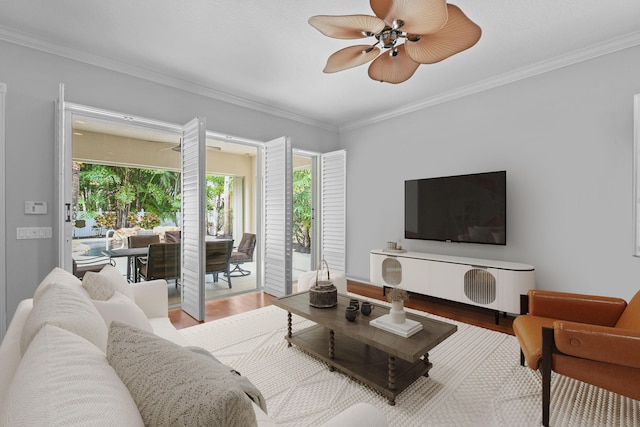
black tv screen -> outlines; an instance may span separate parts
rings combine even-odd
[[[493,172],[412,180],[405,181],[405,238],[441,241],[477,243],[500,245],[506,245],[506,171]]]

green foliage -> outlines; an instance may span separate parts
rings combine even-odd
[[[156,215],[152,213],[147,213],[143,214],[138,223],[138,224],[141,228],[150,230],[159,225],[161,221],[160,220],[157,215]]]
[[[112,228],[133,227],[137,225],[146,229],[151,229],[165,220],[176,224],[176,213],[181,211],[181,174],[174,171],[79,163],[77,198],[78,202],[76,219],[96,218],[99,227]],[[207,210],[215,212],[219,229],[227,224],[225,230],[230,230],[230,206],[225,206],[225,201],[231,197],[233,177],[215,176],[207,176],[206,192],[207,196]],[[141,218],[137,218],[140,211],[146,212]],[[106,213],[97,214],[101,211]]]
[[[139,220],[138,216],[136,212],[130,212],[128,215],[126,220],[128,227],[134,227],[138,224]]]
[[[101,211],[115,212],[115,223],[110,227],[119,228],[129,225],[136,225],[138,221],[137,216],[130,215],[131,212],[135,213],[141,210],[155,214],[157,218],[166,218],[175,220],[175,212],[180,211],[180,173],[162,170],[144,169],[82,163],[80,167],[79,178],[78,203],[80,210],[88,212],[87,216],[91,216],[92,212]]]
[[[293,171],[293,233],[296,243],[308,249],[311,244],[310,238],[311,218],[311,173],[310,169],[303,169]]]
[[[108,229],[116,227],[116,221],[117,215],[113,212],[106,212],[95,216],[95,220],[98,227],[102,228],[106,228]],[[101,231],[100,229],[100,234],[102,234]]]
[[[206,206],[207,212],[211,212],[215,217],[215,222],[216,228],[213,233],[214,235],[223,234],[232,234],[231,224],[232,220],[231,204],[226,199],[230,201],[233,194],[232,190],[233,186],[233,177],[229,177],[214,175],[208,175],[206,178],[206,196],[207,204]],[[208,226],[213,225],[209,223]]]

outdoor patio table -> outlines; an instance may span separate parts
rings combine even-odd
[[[138,248],[130,248],[114,249],[102,252],[105,256],[109,256],[111,258],[123,257],[127,257],[127,280],[130,282],[137,282],[137,276],[134,274],[132,278],[132,266],[134,266],[136,258],[146,256],[148,252],[148,247],[140,247]],[[134,272],[136,267],[133,267]]]

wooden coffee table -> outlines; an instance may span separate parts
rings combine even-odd
[[[388,399],[389,404],[394,405],[396,396],[421,376],[427,376],[432,364],[428,358],[428,352],[456,331],[458,326],[406,312],[407,318],[418,321],[423,325],[423,329],[410,337],[406,338],[369,325],[370,320],[389,313],[389,308],[374,303],[375,308],[369,317],[359,314],[355,321],[351,322],[345,319],[345,311],[351,297],[339,294],[337,306],[330,308],[316,308],[309,305],[309,296],[308,291],[272,300],[272,304],[288,311],[288,331],[285,337],[290,346],[294,344],[302,350],[327,363],[332,371],[336,369],[371,387]],[[313,321],[316,325],[294,332],[292,328],[292,313]]]

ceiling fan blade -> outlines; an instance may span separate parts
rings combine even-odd
[[[309,24],[326,36],[341,39],[355,39],[369,36],[368,32],[375,34],[379,33],[385,26],[384,22],[379,18],[367,15],[353,15],[339,16],[318,15],[308,19]]]
[[[404,44],[397,46],[398,55],[394,56],[390,55],[391,50],[380,55],[370,66],[368,72],[370,78],[377,81],[395,84],[403,82],[409,79],[416,71],[420,64],[412,60],[406,53],[404,48]]]
[[[404,32],[416,34],[429,34],[437,31],[444,26],[447,21],[447,7],[446,0],[370,0],[371,7],[375,14],[390,26],[393,26],[393,20],[402,20],[405,24],[400,28]]]
[[[438,62],[467,49],[473,46],[480,39],[482,31],[480,27],[472,21],[456,6],[448,4],[449,18],[445,26],[439,31],[433,34],[421,35],[420,39],[414,42],[409,39],[405,42],[406,50],[407,54],[416,62],[424,64],[430,64]]]
[[[331,55],[328,59],[323,72],[328,73],[332,73],[352,68],[364,64],[373,60],[380,54],[380,50],[376,47],[373,47],[369,45],[355,45],[340,50]]]

